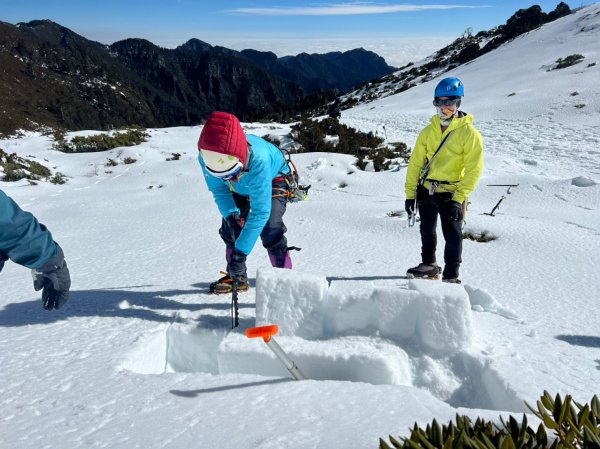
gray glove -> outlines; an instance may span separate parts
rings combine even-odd
[[[58,309],[66,303],[69,297],[69,291],[71,284],[69,271],[64,256],[62,249],[59,247],[57,255],[46,264],[38,268],[32,270],[34,289],[38,291],[43,289],[42,294],[42,302],[43,308],[47,310]]]

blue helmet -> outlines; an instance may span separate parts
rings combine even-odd
[[[462,82],[459,78],[450,77],[442,79],[438,84],[435,89],[434,98],[446,96],[449,97],[455,96],[464,97],[464,86]]]

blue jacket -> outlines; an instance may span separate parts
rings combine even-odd
[[[12,261],[28,268],[38,268],[45,264],[58,254],[58,246],[54,241],[52,235],[43,224],[39,223],[31,213],[23,211],[13,200],[0,190],[0,252],[5,254]]]
[[[208,187],[212,193],[223,219],[233,214],[239,214],[240,210],[236,207],[233,197],[232,192],[249,197],[251,209],[241,233],[236,242],[236,248],[245,254],[249,255],[269,218],[271,211],[272,189],[272,180],[290,171],[281,150],[258,136],[247,134],[247,139],[251,146],[249,158],[245,168],[236,181],[224,181],[208,174],[200,153],[198,158]]]

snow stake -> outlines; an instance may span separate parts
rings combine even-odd
[[[305,376],[295,364],[287,355],[274,339],[272,336],[278,333],[278,325],[268,325],[246,329],[245,333],[248,338],[253,338],[262,337],[267,346],[271,349],[296,380],[306,380]]]
[[[512,194],[511,193],[511,191],[510,191],[512,187],[517,187],[520,185],[518,184],[505,184],[507,185],[499,184],[491,184],[487,186],[506,187],[507,187],[506,195]],[[498,208],[501,202],[507,197],[503,194],[502,196],[490,213],[484,213],[484,215],[495,216],[494,213]]]

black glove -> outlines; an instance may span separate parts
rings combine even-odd
[[[32,270],[34,288],[37,292],[42,289],[42,302],[43,308],[47,310],[58,309],[64,305],[68,300],[71,283],[69,271],[62,250],[60,246],[57,255],[50,261],[41,267]]]
[[[227,217],[226,222],[229,229],[230,235],[232,240],[235,241],[239,236],[241,232],[243,227],[240,215],[236,213],[231,215]]]
[[[0,272],[2,271],[4,264],[8,259],[8,257],[4,252],[0,251]]]
[[[227,267],[227,272],[230,277],[235,280],[242,281],[242,282],[246,280],[246,255],[242,252],[235,248],[232,254],[231,259]]]
[[[405,210],[409,217],[415,214],[415,206],[416,200],[414,199],[406,199],[405,202]]]
[[[456,201],[450,201],[449,210],[449,216],[451,220],[455,222],[460,221],[463,219],[463,204]]]

